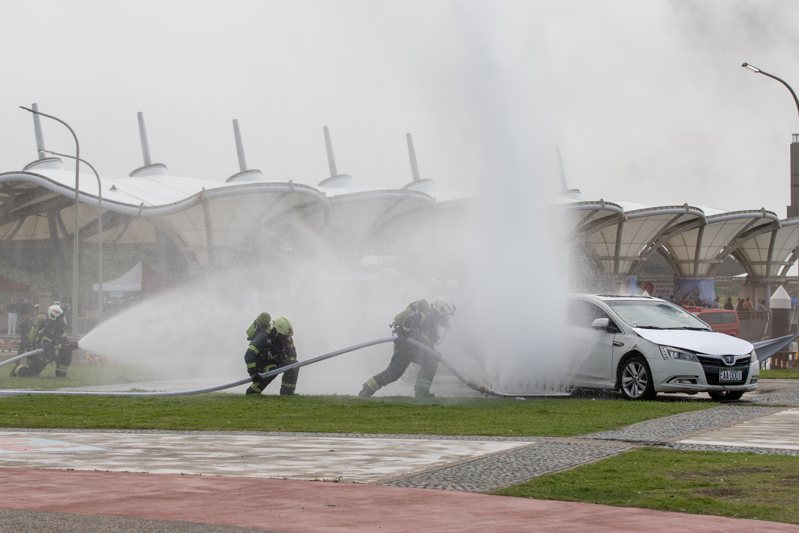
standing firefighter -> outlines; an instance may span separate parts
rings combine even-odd
[[[414,390],[416,397],[434,397],[430,389],[437,370],[438,360],[424,350],[407,341],[413,339],[432,347],[440,342],[439,327],[449,329],[449,317],[455,312],[455,306],[441,298],[430,303],[423,299],[412,303],[396,316],[391,326],[396,336],[393,355],[387,369],[367,380],[359,394],[363,398],[371,397],[376,391],[400,378],[412,361],[420,366]]]
[[[280,316],[271,321],[268,313],[261,313],[254,323],[247,331],[250,343],[244,357],[248,372],[252,379],[252,383],[246,391],[245,395],[261,394],[266,387],[275,377],[262,378],[259,374],[296,362],[297,358],[293,340],[293,328],[291,323],[285,316]],[[294,369],[282,373],[280,395],[294,395],[299,369]]]
[[[42,349],[41,353],[27,357],[12,371],[12,376],[27,377],[34,377],[39,375],[46,366],[55,361],[55,372],[56,377],[66,377],[68,369],[72,361],[72,352],[76,347],[75,343],[68,341],[65,334],[66,324],[64,318],[64,310],[58,303],[49,307],[46,315],[38,315],[35,320],[28,334],[26,350]]]

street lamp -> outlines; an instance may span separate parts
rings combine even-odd
[[[790,92],[797,108],[797,112],[799,113],[799,99],[794,91],[790,86],[790,85],[783,80],[752,65],[744,62],[741,66],[755,72],[771,78],[779,82],[785,86]]]
[[[799,198],[797,198],[797,188],[799,188],[799,135],[794,134],[790,153],[791,165],[791,204],[788,208],[786,216],[790,217],[799,215]],[[799,113],[799,99],[794,91],[789,84],[780,78],[764,71],[744,61],[741,66],[754,72],[771,78],[779,82],[787,88],[792,96],[797,109],[797,113]],[[797,281],[799,284],[799,271],[797,274]]]
[[[98,216],[98,292],[98,322],[102,319],[104,299],[103,296],[103,246],[102,248],[103,240],[102,235],[103,231],[102,220],[102,188],[100,176],[93,165],[81,157],[80,161],[91,169],[96,178],[98,186],[98,207],[100,212]],[[62,157],[74,159],[76,158],[70,155],[43,149],[41,149],[42,152]]]
[[[79,257],[79,220],[78,216],[79,212],[79,182],[80,150],[78,138],[73,129],[64,121],[54,116],[23,106],[19,106],[20,108],[37,115],[43,116],[59,122],[67,128],[73,137],[76,146],[75,161],[75,217],[73,235],[73,271],[72,294],[72,307],[71,330],[72,334],[77,338],[78,334],[78,279]]]

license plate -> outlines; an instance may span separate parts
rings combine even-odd
[[[730,382],[741,381],[743,377],[743,369],[720,369],[719,374],[719,382]]]

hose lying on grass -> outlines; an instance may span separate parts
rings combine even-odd
[[[52,390],[0,390],[0,396],[13,396],[29,394],[74,395],[140,396],[145,397],[161,397],[194,395],[214,392],[231,388],[250,382],[250,377],[213,387],[174,391],[149,392],[143,391],[74,391]],[[531,397],[560,396],[571,396],[570,392],[532,393],[503,393],[495,391],[485,385],[481,385],[462,375],[450,364],[443,357],[440,353],[431,347],[408,337],[408,342],[432,355],[459,380],[468,387],[476,391],[490,396],[522,398]],[[394,337],[388,337],[358,344],[315,357],[307,360],[293,363],[259,375],[264,378],[278,375],[290,370],[308,365],[340,355],[368,347],[394,341]],[[760,361],[767,359],[796,339],[799,335],[793,334],[785,336],[754,343]],[[7,365],[18,360],[41,353],[43,349],[37,349],[16,356],[0,362],[0,367]]]
[[[497,392],[489,388],[485,385],[480,385],[459,373],[453,366],[448,363],[438,351],[427,345],[412,338],[406,339],[413,345],[425,351],[434,357],[458,379],[471,389],[486,395],[498,397],[511,397],[516,398],[539,397],[564,396],[570,396],[571,392],[562,391],[546,393],[525,393],[513,394]]]
[[[251,382],[251,378],[247,377],[233,382],[211,387],[176,391],[149,392],[145,391],[75,391],[53,390],[0,390],[0,396],[39,395],[80,395],[103,396],[165,397],[184,396],[202,394],[228,389]],[[262,378],[272,377],[293,369],[298,368],[347,353],[383,343],[393,342],[394,337],[388,337],[362,343],[328,353],[306,360],[297,362],[260,374]],[[36,351],[23,354],[13,359],[29,355],[33,355]]]

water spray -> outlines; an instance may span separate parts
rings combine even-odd
[[[439,363],[450,371],[454,376],[468,387],[478,392],[489,396],[502,397],[524,398],[531,397],[542,397],[571,396],[571,393],[566,391],[546,393],[525,393],[515,394],[498,392],[491,389],[486,385],[482,385],[475,382],[459,373],[452,365],[448,363],[438,351],[427,345],[412,338],[407,338],[408,342],[421,349],[437,359]]]

